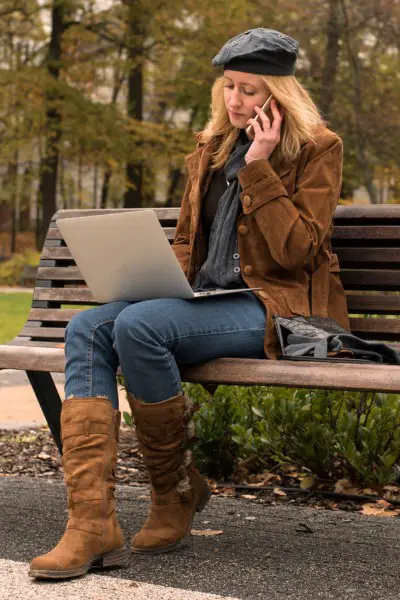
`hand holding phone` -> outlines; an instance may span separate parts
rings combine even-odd
[[[262,111],[266,113],[270,106],[273,97],[271,94],[267,99],[266,101],[261,108]],[[254,130],[253,125],[249,125],[246,129],[246,134],[249,136],[254,137],[255,133]],[[255,117],[254,117],[256,122],[259,123],[260,121],[260,115],[257,113]]]

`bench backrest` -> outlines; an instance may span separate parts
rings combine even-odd
[[[337,206],[335,215],[332,242],[333,251],[338,254],[341,269],[340,276],[346,292],[352,332],[360,338],[390,342],[396,349],[400,349],[400,270],[400,205],[358,206]],[[55,223],[55,219],[135,209],[104,209],[100,210],[62,210],[55,214],[50,225],[43,249],[30,313],[27,322],[18,337],[18,344],[40,346],[59,346],[63,343],[65,326],[75,313],[89,305],[96,305]],[[173,241],[179,208],[154,208],[155,212],[169,240]]]

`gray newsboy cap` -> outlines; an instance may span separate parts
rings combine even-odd
[[[290,37],[274,30],[263,28],[256,28],[244,32],[228,40],[212,61],[213,66],[222,66],[227,69],[252,73],[256,74],[284,76],[294,74],[299,45],[297,41]]]

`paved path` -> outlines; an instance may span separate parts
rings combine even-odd
[[[25,427],[34,427],[46,424],[42,411],[27,377],[25,371],[7,370],[2,370],[0,373],[0,429],[9,429]],[[52,374],[61,398],[64,396],[64,374]],[[120,406],[120,410],[131,412],[123,390],[119,390]]]
[[[21,287],[8,287],[0,286],[0,293],[19,293],[23,292],[32,294],[34,290],[33,288]]]
[[[36,583],[27,577],[28,563],[32,557],[51,548],[63,533],[66,520],[66,498],[64,484],[37,479],[10,477],[0,477],[0,559],[6,561],[1,564],[0,597],[6,599],[23,598],[68,600],[81,598],[100,600],[138,598],[145,600],[211,600],[209,594],[227,599],[254,600],[399,600],[400,520],[391,518],[368,517],[355,513],[328,511],[282,505],[266,506],[243,499],[239,500],[213,497],[204,512],[196,516],[194,529],[222,529],[223,535],[211,537],[192,536],[185,547],[172,553],[149,557],[130,555],[127,568],[109,571],[104,575],[61,583]],[[143,523],[147,510],[147,496],[141,487],[117,486],[117,501],[120,520],[127,542]]]

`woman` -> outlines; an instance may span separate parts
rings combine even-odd
[[[226,43],[212,63],[224,67],[224,75],[216,80],[212,90],[212,119],[198,137],[197,149],[186,160],[189,176],[182,203],[173,249],[193,288],[258,286],[259,291],[189,301],[169,298],[132,303],[114,302],[85,311],[72,318],[66,330],[66,398],[62,410],[63,464],[69,499],[69,518],[65,534],[52,552],[32,560],[30,574],[35,577],[70,577],[86,573],[93,566],[120,565],[126,554],[123,537],[116,518],[114,497],[117,444],[120,417],[115,376],[119,363],[123,372],[143,458],[152,482],[151,508],[143,529],[132,539],[133,552],[154,554],[175,549],[189,532],[195,512],[203,509],[211,495],[206,482],[194,467],[188,444],[193,432],[189,423],[194,409],[183,392],[177,364],[196,363],[224,356],[275,359],[279,349],[271,317],[274,313],[286,316],[296,314],[330,316],[349,330],[345,296],[338,274],[338,260],[331,250],[332,222],[341,187],[342,143],[339,137],[325,127],[314,102],[293,75],[298,51],[297,41],[276,31],[260,28],[244,32]],[[272,93],[270,119],[260,108]],[[246,135],[246,126],[253,125],[253,135]]]

